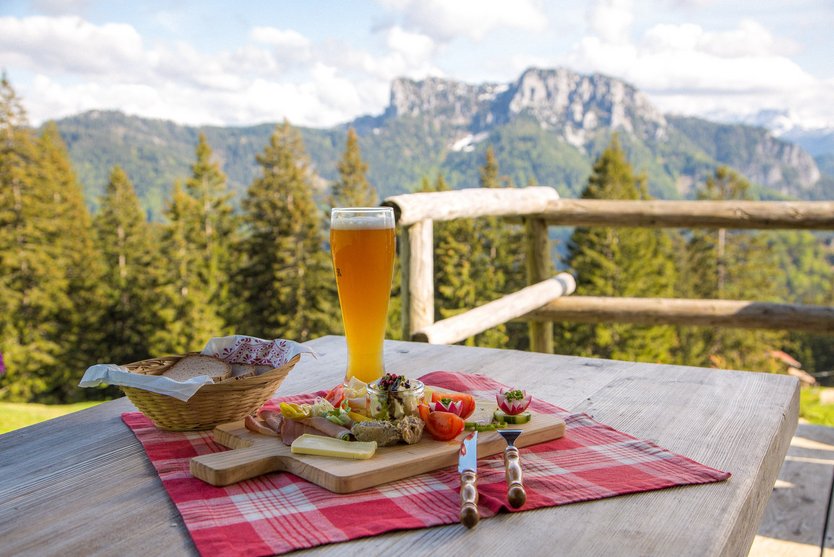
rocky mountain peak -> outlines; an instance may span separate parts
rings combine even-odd
[[[554,130],[570,143],[581,149],[598,129],[620,130],[640,136],[645,139],[660,139],[664,136],[667,125],[665,118],[649,101],[646,96],[625,82],[599,74],[583,75],[564,68],[548,69],[527,69],[514,83],[489,83],[474,85],[441,78],[429,78],[419,81],[401,78],[393,81],[389,106],[385,116],[426,117],[458,128],[467,133],[479,133],[523,115],[531,116],[544,127]]]
[[[422,116],[443,120],[455,126],[468,126],[480,111],[488,110],[491,104],[499,94],[508,89],[507,85],[489,83],[474,85],[452,80],[434,77],[418,81],[402,78],[397,79],[392,83],[389,106],[385,116],[409,116],[413,117]]]
[[[515,85],[515,91],[508,105],[511,114],[529,113],[545,127],[561,130],[566,140],[578,147],[583,146],[591,134],[600,128],[624,131],[648,139],[661,139],[666,131],[667,123],[664,117],[650,102],[647,97],[632,86],[620,80],[597,74],[583,75],[564,68],[550,69],[531,68],[524,72]]]

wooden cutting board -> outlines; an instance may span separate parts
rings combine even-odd
[[[310,455],[294,454],[279,438],[253,433],[245,428],[243,421],[220,425],[213,430],[214,439],[220,444],[233,450],[194,457],[189,464],[193,476],[215,486],[224,486],[271,472],[287,471],[336,493],[348,493],[457,464],[460,443],[467,432],[448,442],[434,441],[426,431],[420,443],[412,445],[401,444],[390,447],[378,448],[374,456],[366,460],[356,460]],[[518,447],[524,447],[564,436],[565,422],[555,415],[534,413],[532,420],[526,424],[509,426],[524,431],[514,444]],[[479,432],[478,458],[502,452],[507,445],[496,431]],[[496,403],[478,399],[475,414],[469,420],[489,418],[496,408]],[[523,469],[524,454],[522,450],[521,457]]]

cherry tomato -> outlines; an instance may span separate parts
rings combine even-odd
[[[419,404],[417,408],[418,410],[418,414],[420,418],[423,422],[427,422],[430,412],[431,412],[429,406],[425,404]]]
[[[452,413],[435,411],[430,413],[426,422],[426,428],[435,440],[446,441],[453,439],[464,430],[465,424],[464,420],[458,416]]]
[[[476,405],[474,397],[470,394],[458,393],[436,392],[432,392],[432,402],[438,402],[444,398],[453,400],[454,401],[460,401],[462,404],[462,408],[460,416],[464,420],[474,413]]]

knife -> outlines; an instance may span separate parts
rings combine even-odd
[[[472,528],[479,522],[479,516],[477,506],[478,499],[477,484],[477,431],[474,431],[464,438],[460,449],[458,469],[461,479],[460,499],[461,503],[460,518],[461,523],[468,528]]]

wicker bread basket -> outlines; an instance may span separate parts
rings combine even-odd
[[[211,429],[220,424],[241,420],[256,410],[273,395],[287,375],[300,359],[300,355],[296,355],[284,365],[258,375],[204,385],[186,402],[169,396],[127,386],[120,387],[133,404],[161,429],[175,431],[191,431]],[[186,355],[181,355],[145,360],[124,366],[133,373],[148,375],[160,375]]]

